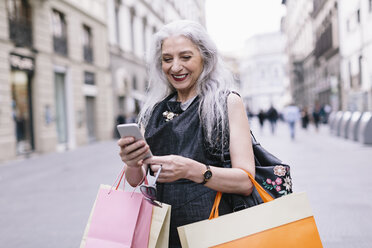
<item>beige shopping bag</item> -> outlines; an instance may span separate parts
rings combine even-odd
[[[166,248],[168,247],[169,239],[170,219],[171,211],[171,206],[167,204],[163,203],[162,204],[162,208],[154,206],[153,208],[152,219],[150,230],[150,234],[148,248]]]
[[[228,247],[258,247],[263,248],[270,247],[274,247],[281,243],[281,247],[287,247],[295,248],[300,247],[305,248],[318,248],[322,247],[319,235],[306,194],[307,193],[293,193],[272,201],[233,213],[224,215],[214,219],[202,221],[179,227],[178,230],[181,242],[183,248]]]
[[[182,248],[206,248],[204,247],[235,248],[255,247],[264,248],[280,247],[293,248],[323,248],[306,193],[294,193],[278,198],[274,200],[255,180],[248,172],[246,172],[260,195],[264,203],[250,208],[218,217],[218,208],[222,193],[218,192],[211,212],[210,219],[178,227],[178,231],[181,242]]]

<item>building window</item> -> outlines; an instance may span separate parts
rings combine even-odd
[[[67,56],[68,49],[67,48],[67,27],[65,17],[65,15],[60,12],[56,10],[53,10],[52,15],[53,34],[54,50],[57,53]]]
[[[9,38],[14,42],[16,46],[23,47],[32,47],[32,37],[31,8],[27,0],[6,0],[6,7],[8,15],[9,29]]]
[[[134,26],[135,12],[134,8],[131,8],[130,11],[130,30],[131,34],[130,32],[131,38],[131,46],[133,53],[135,50],[135,32],[134,28],[135,28]]]
[[[115,24],[116,40],[118,45],[120,45],[120,27],[119,16],[120,10],[121,0],[116,0],[115,3]]]
[[[84,72],[84,83],[87,85],[95,85],[95,77],[94,73],[90,72]]]
[[[138,90],[137,79],[135,75],[133,77],[133,83],[132,81],[133,85],[132,86],[133,90]]]
[[[360,9],[358,9],[356,13],[357,17],[357,21],[359,24],[361,20],[360,13]]]
[[[143,50],[145,55],[146,53],[146,49],[147,47],[146,48],[147,43],[146,45],[147,41],[147,31],[146,33],[147,27],[147,20],[145,16],[143,19]]]
[[[358,59],[359,75],[358,73],[359,78],[358,76],[358,81],[359,85],[362,85],[362,70],[363,64],[362,66],[363,60],[363,58],[361,54]]]
[[[318,58],[323,55],[332,48],[333,42],[333,36],[332,25],[330,22],[318,37],[316,41],[315,49],[314,53],[316,58]]]
[[[83,56],[85,61],[91,63],[93,62],[93,44],[92,39],[91,28],[85,25],[83,25]]]
[[[349,61],[348,64],[349,78],[349,83],[350,81],[349,86],[350,87],[352,87],[352,77],[353,79],[352,74],[352,68],[351,61]]]

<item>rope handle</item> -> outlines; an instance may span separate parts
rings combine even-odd
[[[256,189],[264,203],[274,200],[274,198],[268,193],[262,187],[253,177],[250,173],[243,169],[242,170],[248,174],[248,176],[254,185]],[[219,216],[218,208],[222,197],[222,193],[221,192],[217,192],[214,203],[212,207],[211,214],[210,212],[209,220],[216,218]]]
[[[115,181],[112,185],[110,190],[109,192],[109,194],[112,190],[114,186],[117,191],[125,174],[125,167],[124,165],[121,171],[117,177]],[[144,181],[146,185],[148,185],[147,174],[145,173],[143,178],[138,184],[135,188],[136,188],[141,184],[142,184]],[[125,177],[124,179],[123,190],[125,190]],[[115,186],[116,184],[116,188]]]

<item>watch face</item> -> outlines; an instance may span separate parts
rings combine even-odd
[[[212,172],[209,170],[207,170],[204,174],[204,178],[207,180],[211,178],[212,176]]]

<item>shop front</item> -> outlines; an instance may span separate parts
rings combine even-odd
[[[19,54],[11,53],[9,57],[11,68],[10,80],[11,86],[11,96],[12,110],[13,122],[16,139],[16,154],[19,155],[31,153],[34,149],[33,115],[32,108],[32,81],[34,70],[34,58],[24,56]]]

